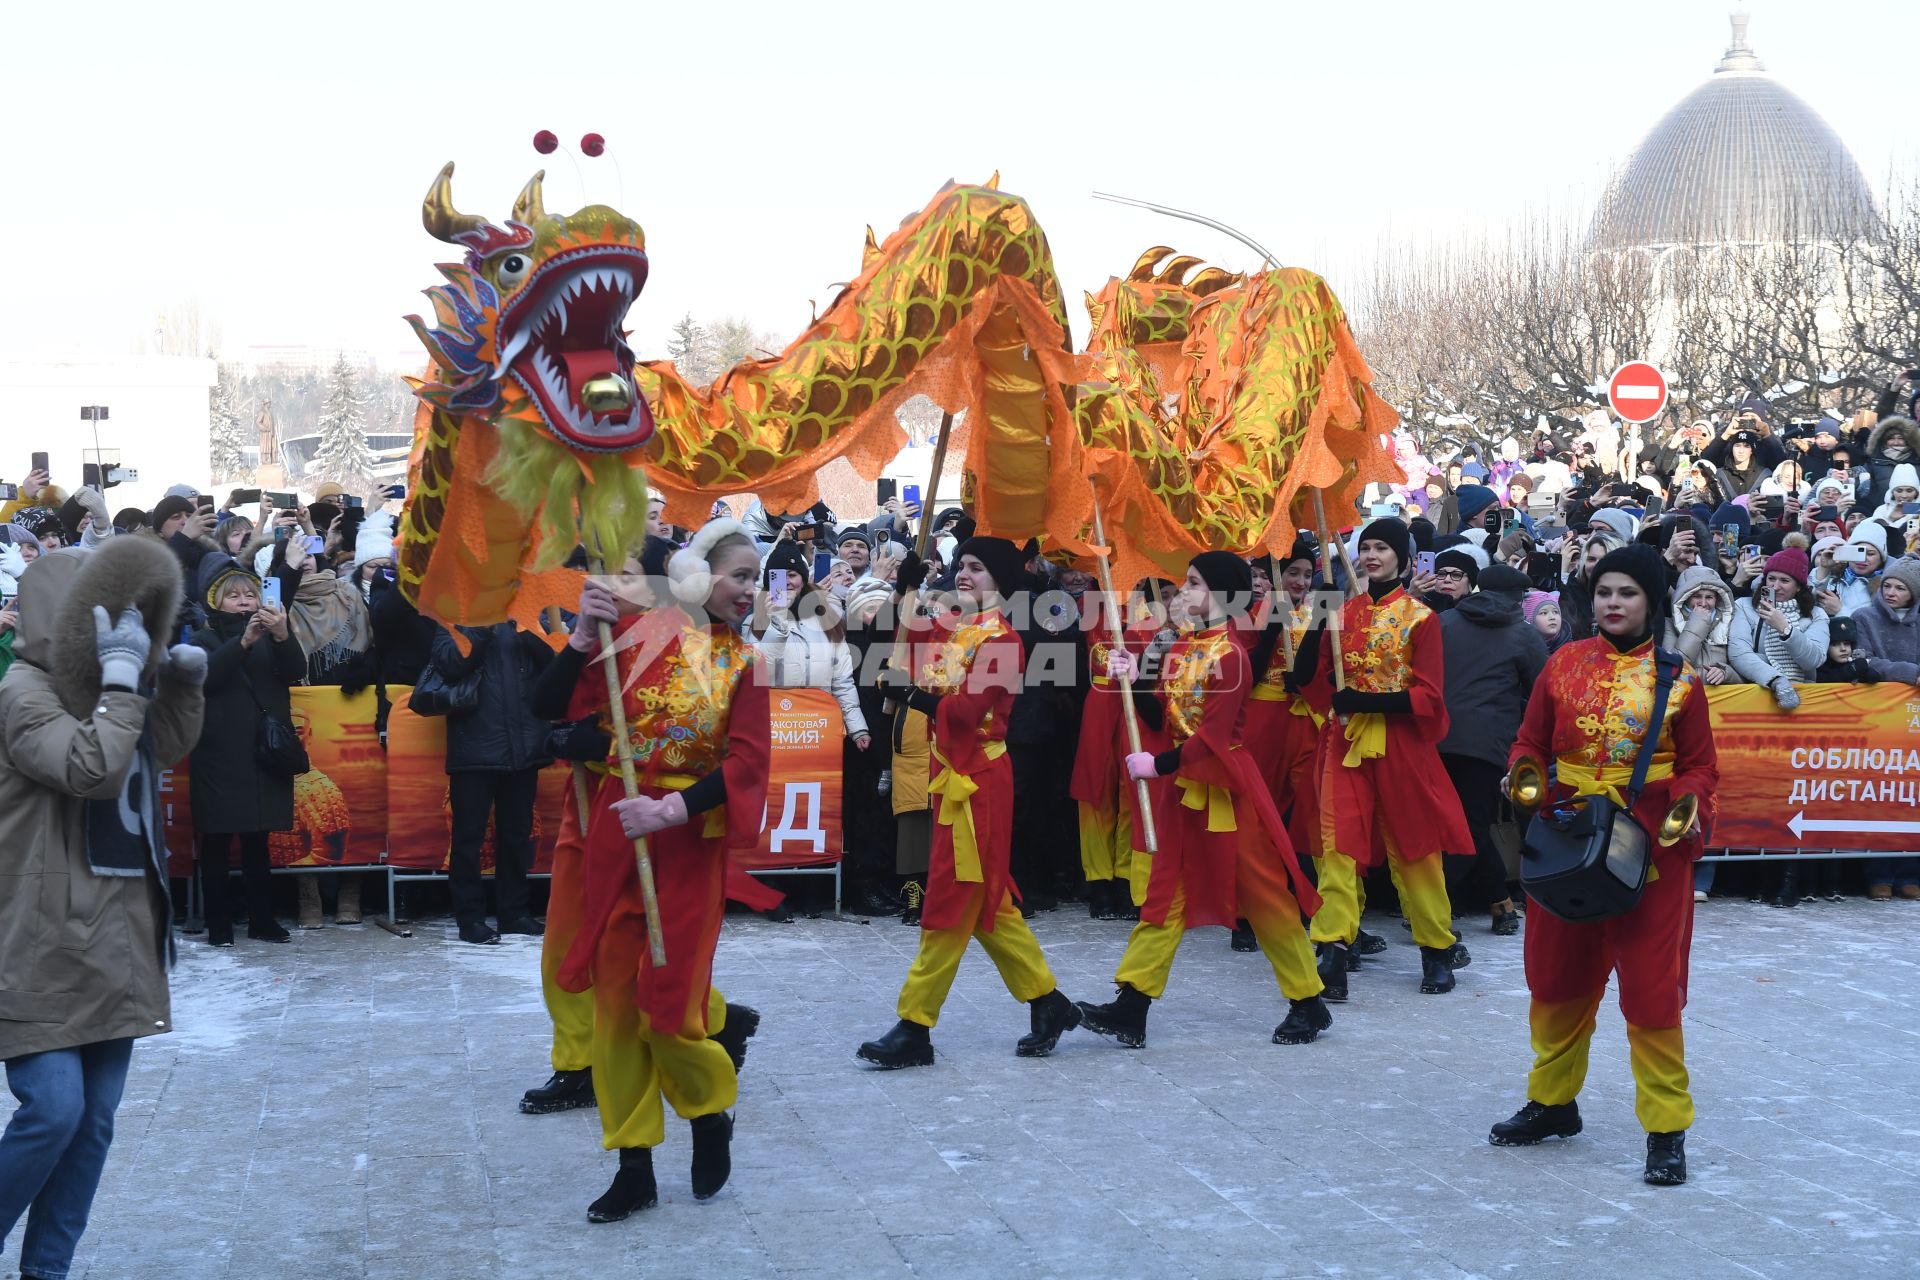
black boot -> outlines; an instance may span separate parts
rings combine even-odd
[[[1272,1037],[1272,1043],[1290,1045],[1311,1043],[1320,1032],[1331,1027],[1332,1018],[1321,997],[1316,996],[1301,1000],[1292,1000],[1289,1014],[1275,1030]]]
[[[502,936],[482,919],[462,922],[458,925],[458,936],[462,942],[479,945],[488,945],[499,944]]]
[[[690,1121],[693,1149],[691,1167],[691,1184],[695,1199],[704,1201],[713,1197],[727,1184],[731,1171],[730,1144],[734,1126],[734,1116],[724,1112],[695,1118]]]
[[[1087,893],[1086,898],[1089,918],[1097,920],[1111,919],[1110,890],[1111,880],[1088,880],[1086,886]]]
[[[556,1070],[545,1084],[525,1091],[519,1104],[519,1111],[529,1115],[548,1114],[595,1105],[590,1069]]]
[[[1378,954],[1386,950],[1386,940],[1379,935],[1371,933],[1363,929],[1358,929],[1352,949],[1359,955],[1366,956]]]
[[[1343,1003],[1348,1000],[1348,974],[1351,966],[1350,947],[1336,942],[1322,942],[1317,946],[1317,969],[1324,988],[1320,998],[1328,1002]]]
[[[1145,1044],[1147,1016],[1152,1000],[1128,984],[1122,983],[1117,986],[1116,998],[1107,1004],[1093,1005],[1083,1002],[1075,1002],[1085,1028],[1098,1034],[1116,1039],[1123,1047],[1140,1048]]]
[[[916,927],[920,926],[924,893],[924,885],[919,880],[908,880],[903,887],[901,896],[904,905],[900,918],[902,924]]]
[[[607,1191],[590,1205],[587,1212],[589,1223],[605,1223],[623,1220],[635,1211],[655,1206],[659,1200],[649,1148],[625,1148],[620,1151],[619,1166],[614,1179]]]
[[[869,917],[896,916],[901,912],[903,905],[898,898],[877,884],[868,883],[857,886],[846,896],[845,907],[852,913]]]
[[[1511,901],[1511,900],[1493,905],[1491,911],[1491,933],[1497,936],[1513,936],[1519,932],[1520,918]]]
[[[747,1041],[756,1034],[762,1018],[757,1010],[747,1006],[728,1003],[725,1007],[725,1022],[721,1031],[708,1037],[724,1047],[733,1063],[736,1074],[743,1068],[747,1052]]]
[[[1798,872],[1794,867],[1782,868],[1779,889],[1770,904],[1777,908],[1794,908],[1799,904]],[[1651,1155],[1649,1168],[1651,1171]]]
[[[1685,1153],[1684,1148],[1685,1130],[1665,1133],[1648,1133],[1647,1152],[1643,1180],[1650,1185],[1680,1185],[1686,1181]]]
[[[1421,947],[1420,951],[1422,959],[1422,979],[1420,991],[1426,994],[1438,994],[1453,991],[1455,984],[1449,949]]]
[[[1453,945],[1447,950],[1449,966],[1455,970],[1467,967],[1471,964],[1471,956],[1459,934],[1455,933]]]
[[[1079,1008],[1057,989],[1030,1002],[1030,1033],[1016,1041],[1016,1055],[1022,1057],[1044,1057],[1053,1051],[1061,1034],[1080,1025],[1083,1018]]]
[[[1507,1120],[1494,1124],[1488,1138],[1492,1145],[1503,1146],[1534,1145],[1552,1136],[1569,1138],[1581,1132],[1582,1123],[1576,1102],[1553,1105],[1530,1101]]]
[[[884,1036],[874,1041],[863,1043],[856,1052],[856,1058],[889,1070],[908,1067],[933,1065],[934,1058],[929,1029],[917,1023],[901,1020]]]
[[[1258,941],[1250,925],[1244,920],[1239,920],[1231,932],[1230,946],[1233,951],[1251,953],[1259,950]]]

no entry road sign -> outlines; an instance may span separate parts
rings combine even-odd
[[[1634,423],[1644,423],[1657,417],[1665,407],[1669,395],[1665,376],[1649,362],[1633,361],[1622,365],[1610,378],[1608,386],[1608,400],[1615,413],[1623,420]]]

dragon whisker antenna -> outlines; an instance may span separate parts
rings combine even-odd
[[[1167,216],[1194,222],[1215,229],[1232,237],[1263,257],[1266,267],[1278,265],[1277,256],[1249,236],[1225,223],[1201,214],[1136,198],[1096,191],[1092,193],[1095,199],[1141,208]]]

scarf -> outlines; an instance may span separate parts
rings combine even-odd
[[[90,799],[85,802],[85,839],[89,867],[93,874],[105,877],[140,877],[153,870],[164,887],[167,877],[162,832],[164,823],[155,819],[159,812],[159,771],[150,726],[144,727],[133,760],[118,794],[111,799]]]
[[[1764,622],[1759,623],[1761,652],[1766,662],[1782,676],[1795,684],[1809,680],[1809,674],[1803,671],[1793,659],[1788,648],[1788,638],[1793,626],[1799,622],[1801,616],[1797,599],[1774,602],[1776,607],[1790,623],[1788,633],[1779,632]]]
[[[317,677],[372,647],[368,610],[351,583],[341,581],[332,570],[319,570],[300,575],[288,612],[289,632],[307,657],[310,678]]]

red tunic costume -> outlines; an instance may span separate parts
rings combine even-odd
[[[1264,777],[1276,806],[1283,811],[1295,850],[1319,855],[1318,779],[1321,719],[1305,696],[1287,692],[1288,652],[1297,652],[1310,621],[1310,609],[1305,602],[1293,608],[1287,623],[1292,644],[1290,649],[1277,645],[1266,670],[1248,698],[1240,741]],[[1269,600],[1285,600],[1284,594],[1275,593]]]
[[[1539,907],[1528,914],[1524,967],[1533,1001],[1530,1016],[1536,1058],[1528,1089],[1530,1099],[1555,1106],[1573,1101],[1584,1080],[1595,1015],[1610,975],[1616,973],[1637,1090],[1636,1112],[1648,1132],[1683,1131],[1694,1119],[1679,1027],[1686,999],[1693,910],[1691,863],[1703,853],[1704,837],[1692,834],[1669,847],[1654,846],[1649,881],[1638,904],[1622,915],[1598,922],[1571,923]],[[1568,643],[1553,654],[1536,686],[1510,760],[1530,756],[1553,767],[1556,777],[1549,799],[1604,792],[1621,802],[1650,720],[1655,696],[1655,659],[1651,641],[1621,654],[1602,636]],[[1632,814],[1649,833],[1657,833],[1672,804],[1688,794],[1697,798],[1701,830],[1711,828],[1718,771],[1707,701],[1694,668],[1686,664],[1672,687],[1651,770]]]

